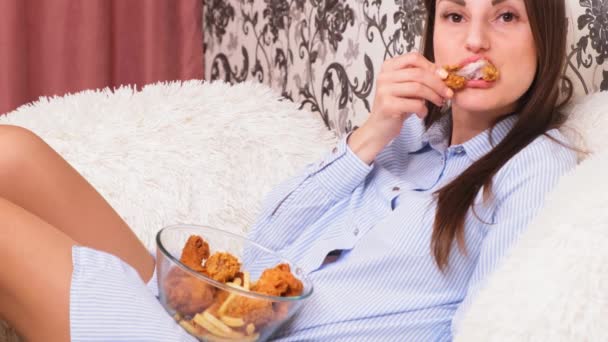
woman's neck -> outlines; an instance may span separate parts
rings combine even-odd
[[[510,110],[497,110],[492,113],[486,112],[476,113],[478,112],[469,112],[453,107],[452,110],[452,129],[450,142],[450,146],[462,144],[488,129],[501,117],[508,113],[513,112]]]

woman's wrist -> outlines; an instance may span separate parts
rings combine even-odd
[[[347,141],[349,147],[361,160],[369,165],[371,165],[377,156],[384,148],[389,141],[385,141],[385,137],[377,137],[377,130],[370,127],[368,123],[366,123],[351,134]]]

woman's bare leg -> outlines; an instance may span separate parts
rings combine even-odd
[[[2,269],[0,273],[0,298],[3,302],[0,306],[0,316],[7,320],[27,341],[69,341],[69,299],[72,270],[72,246],[78,244],[61,231],[20,207],[0,197],[0,260],[2,260]]]
[[[48,145],[34,134],[22,128],[14,126],[0,126],[0,197],[4,198],[32,213],[51,225],[60,229],[69,237],[80,244],[116,255],[136,269],[145,282],[151,278],[154,267],[154,261],[144,246],[124,221],[86,180]]]

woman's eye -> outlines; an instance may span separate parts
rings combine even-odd
[[[510,12],[507,12],[502,14],[498,17],[501,19],[505,22],[511,22],[518,18],[517,17],[514,13]]]
[[[449,13],[451,14],[447,14],[445,17],[453,22],[458,23],[462,22],[463,18],[463,16],[455,13]]]

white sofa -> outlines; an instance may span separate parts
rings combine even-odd
[[[136,92],[129,88],[98,92],[88,91],[60,98],[44,99],[0,118],[0,123],[9,123],[27,127],[40,135],[82,173],[126,220],[146,245],[154,247],[154,234],[163,226],[178,223],[206,224],[238,232],[245,232],[254,219],[264,194],[279,182],[329,151],[335,142],[337,134],[327,129],[318,115],[299,110],[293,102],[279,100],[278,94],[266,86],[255,83],[230,84],[193,82],[157,84]],[[565,176],[549,199],[545,208],[482,291],[463,321],[456,341],[608,341],[608,219],[608,183],[604,181],[608,158],[608,92],[584,97],[582,102],[570,109],[573,114],[568,124],[585,138],[586,148],[594,153],[573,172]],[[565,131],[580,143],[580,139],[569,128]]]

